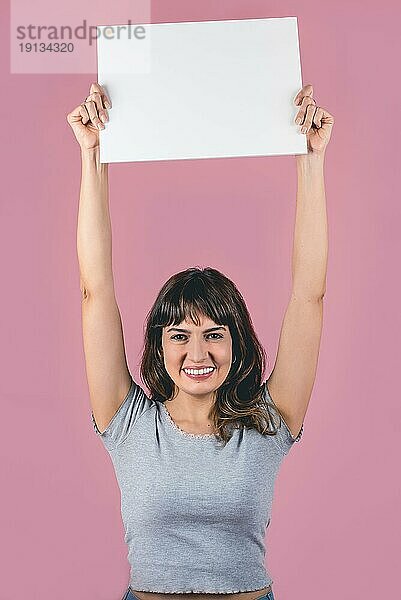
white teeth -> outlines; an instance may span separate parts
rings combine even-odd
[[[210,373],[214,370],[214,368],[194,369],[189,369],[183,368],[184,372],[191,375],[201,375],[205,374]]]

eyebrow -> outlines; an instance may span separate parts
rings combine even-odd
[[[218,330],[226,330],[226,328],[222,326],[219,326],[215,327],[209,328],[203,331],[206,333]],[[176,331],[186,333],[192,333],[188,330],[174,327],[167,329],[167,333],[171,331]]]

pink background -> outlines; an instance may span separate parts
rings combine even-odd
[[[152,3],[151,22],[298,16],[303,82],[313,84],[316,101],[337,119],[325,160],[330,246],[322,342],[317,377],[305,422],[305,436],[285,460],[277,480],[273,516],[267,543],[276,600],[347,600],[400,597],[399,569],[400,545],[400,266],[399,108],[401,100],[399,71],[401,10],[399,2],[268,2],[260,0],[159,0]],[[2,181],[0,253],[2,269],[1,320],[1,457],[2,483],[0,529],[2,538],[0,600],[15,600],[26,594],[33,599],[118,600],[126,589],[129,571],[119,507],[120,497],[110,459],[92,427],[82,344],[79,275],[76,253],[76,229],[80,176],[79,148],[65,119],[68,112],[85,98],[96,75],[10,75],[9,15],[2,3],[1,101]],[[130,369],[137,380],[145,316],[162,284],[174,272],[196,264],[215,266],[233,279],[245,296],[258,333],[271,359],[267,375],[273,366],[281,323],[290,290],[290,266],[296,190],[296,162],[294,156],[181,161],[110,165],[110,181],[116,289],[123,320]]]

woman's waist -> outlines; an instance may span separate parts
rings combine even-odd
[[[134,596],[140,600],[220,600],[224,597],[224,600],[257,600],[267,595],[271,591],[271,584],[270,586],[257,590],[234,593],[170,593],[148,592],[133,590],[130,586],[129,589]]]

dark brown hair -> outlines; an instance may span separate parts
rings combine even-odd
[[[199,325],[199,315],[205,315],[219,325],[228,326],[232,339],[232,363],[227,378],[217,390],[214,404],[209,414],[209,418],[213,424],[217,439],[225,443],[231,438],[231,429],[239,426],[257,429],[262,434],[274,435],[277,430],[270,430],[270,425],[273,421],[268,407],[275,408],[266,398],[262,383],[266,362],[266,354],[255,333],[251,318],[242,295],[232,281],[216,269],[209,267],[204,268],[192,267],[171,276],[162,287],[146,319],[143,350],[140,371],[142,379],[150,391],[150,398],[155,401],[163,402],[171,398],[176,386],[164,367],[162,343],[162,331],[164,326],[177,325],[188,319]]]

